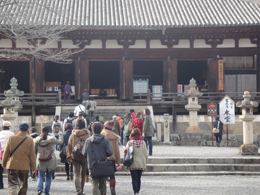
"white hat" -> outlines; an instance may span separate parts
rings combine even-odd
[[[13,125],[8,121],[4,121],[2,126],[7,126],[11,127]]]

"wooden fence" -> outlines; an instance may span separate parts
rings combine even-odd
[[[22,96],[18,98],[20,99],[22,105],[38,106],[43,105],[54,105],[61,104],[61,92],[59,89],[59,92],[55,93],[35,93],[37,94],[30,93],[26,93]],[[6,98],[3,93],[0,93],[0,101],[4,100]]]
[[[184,96],[184,93],[151,93],[149,89],[148,88],[147,97],[147,103],[150,104],[187,104],[187,97]],[[202,104],[206,104],[211,102],[215,103],[219,103],[220,100],[227,95],[236,102],[239,101],[243,100],[243,93],[241,92],[203,92],[203,96],[199,97],[199,103]],[[260,103],[260,92],[250,92],[251,96],[252,96],[251,99]]]

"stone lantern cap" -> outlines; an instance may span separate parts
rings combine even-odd
[[[244,100],[241,101],[236,103],[236,107],[249,108],[258,107],[258,102],[254,101],[252,101],[250,100],[251,96],[250,92],[249,91],[245,91],[243,96]]]
[[[197,87],[196,80],[193,78],[191,79],[189,84],[190,88],[188,91],[184,92],[184,96],[189,97],[199,97],[203,95],[203,93],[199,92],[196,87]]]
[[[18,111],[22,109],[22,105],[19,99],[19,96],[23,96],[24,94],[24,92],[17,89],[18,83],[17,84],[17,79],[13,77],[10,81],[11,81],[10,85],[11,87],[12,88],[4,92],[5,97],[6,95],[6,99],[0,102],[0,106],[7,108],[14,107],[15,111]]]

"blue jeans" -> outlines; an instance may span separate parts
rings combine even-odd
[[[47,195],[48,195],[50,190],[52,178],[52,171],[50,172],[45,172],[47,173],[39,171],[38,172],[37,188],[37,191],[43,191],[44,194]],[[46,176],[45,189],[43,190],[43,180],[45,176],[46,173]]]
[[[60,145],[56,145],[56,150],[60,150],[61,145],[60,147]],[[59,135],[54,137],[58,139],[56,140],[59,140]]]
[[[141,186],[141,180],[142,170],[130,170],[132,179],[132,185],[134,192],[135,193],[139,193]]]
[[[146,144],[147,150],[148,152],[148,145],[149,147],[149,155],[152,155],[152,151],[153,147],[152,142],[152,137],[144,137],[143,140],[144,140]]]

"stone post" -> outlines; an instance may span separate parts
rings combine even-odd
[[[165,114],[164,115],[164,140],[163,144],[166,145],[171,145],[170,138],[170,130],[169,126],[170,122],[169,124],[170,117],[168,113],[167,113]]]
[[[242,108],[242,115],[239,116],[239,117],[243,122],[243,146],[242,144],[239,148],[239,154],[244,155],[258,155],[258,148],[257,146],[253,144],[253,125],[252,121],[256,118],[255,117],[253,114],[253,109],[254,107],[258,107],[258,103],[250,100],[251,96],[249,92],[247,91],[245,91],[243,96],[244,100],[241,101],[236,103],[236,106]]]
[[[15,133],[17,133],[17,127],[15,127],[19,124],[16,124],[16,120],[18,116],[18,111],[22,109],[22,105],[18,97],[24,95],[24,92],[17,89],[18,84],[16,79],[14,77],[9,81],[11,81],[10,85],[11,87],[12,88],[4,92],[5,97],[6,95],[6,99],[0,102],[0,106],[3,107],[3,113],[1,116],[2,120],[6,121],[10,121],[12,125],[12,129],[11,130]]]
[[[198,126],[198,119],[197,112],[201,109],[201,105],[198,104],[198,97],[202,96],[202,93],[200,92],[196,89],[197,85],[195,80],[192,78],[189,85],[191,89],[184,93],[184,96],[188,97],[188,104],[184,106],[189,112],[189,128],[187,129],[186,130],[187,133],[198,133],[200,129]]]

